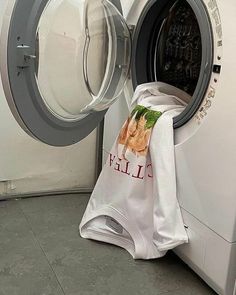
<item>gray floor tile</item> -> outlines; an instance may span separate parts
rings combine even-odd
[[[35,213],[41,211],[48,211],[48,212],[52,211],[56,208],[66,208],[70,207],[85,209],[88,199],[89,198],[87,194],[70,194],[66,195],[59,195],[57,196],[39,197],[22,199],[20,203],[21,207],[25,213]]]
[[[18,206],[16,201],[11,201],[7,202],[0,202],[0,284],[0,295],[62,295],[63,293],[55,275],[48,263],[46,258],[39,246],[37,244],[25,218]]]
[[[198,295],[216,295],[216,293],[208,288],[204,287],[204,284],[199,284],[194,286],[194,284],[192,285],[195,287],[191,288],[181,288],[177,290],[170,292],[166,293],[165,295]]]
[[[178,295],[182,294],[195,295],[200,295],[214,294],[197,276],[172,253],[168,254],[164,259],[145,262],[146,261],[134,261],[127,252],[122,249],[113,246],[81,239],[78,234],[78,224],[81,219],[88,200],[87,196],[68,195],[68,196],[37,198],[25,200],[18,203],[20,207],[24,212],[37,238],[60,282],[66,295],[91,295],[95,294],[108,295],[118,295],[122,294],[137,295],[157,295],[161,294]]]

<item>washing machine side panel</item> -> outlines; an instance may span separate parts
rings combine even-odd
[[[236,61],[235,57],[236,47],[236,34],[232,28],[232,23],[236,18],[236,5],[234,0],[228,0],[226,6],[224,1],[218,1],[223,33],[223,48],[222,67],[220,77],[213,82],[216,84],[216,92],[212,100],[211,106],[202,120],[197,130],[181,143],[176,146],[177,178],[178,182],[178,192],[181,205],[188,211],[228,241],[231,242],[236,242],[236,141],[235,137],[236,117],[236,98],[235,100],[236,86],[235,76],[236,68]]]
[[[205,122],[201,129],[188,141],[176,148],[176,156],[178,195],[182,206],[189,212],[215,231],[229,242],[236,242],[236,175],[235,171],[236,163],[236,143],[233,137],[233,132],[232,127],[236,125],[235,115],[233,111],[230,115],[228,111],[225,119],[220,115],[221,109],[219,109],[213,117],[214,113],[209,114],[209,119],[212,123]],[[213,124],[216,119],[221,120],[221,126],[219,123]],[[236,109],[236,104],[231,104],[232,109]]]
[[[175,249],[175,253],[179,256],[199,275],[219,294],[226,295],[233,295],[233,291],[236,277],[236,244],[228,242],[206,226],[190,214],[183,209],[182,212],[185,224],[188,226],[187,231],[190,240],[188,244],[183,244]]]

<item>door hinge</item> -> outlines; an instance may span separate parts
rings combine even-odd
[[[21,46],[17,46],[17,67],[20,68],[25,68],[29,67],[30,63],[30,61],[36,59],[36,56],[32,54],[31,53],[31,48],[29,46],[23,45],[19,45]]]

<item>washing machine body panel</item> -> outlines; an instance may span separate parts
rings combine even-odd
[[[214,74],[210,84],[210,88],[200,109],[191,122],[176,132],[177,141],[176,152],[178,187],[180,202],[185,209],[226,240],[231,243],[236,242],[236,175],[234,171],[236,166],[236,141],[233,134],[236,123],[235,108],[236,110],[236,102],[235,98],[236,88],[235,78],[234,74],[236,70],[236,61],[233,57],[236,49],[236,39],[232,34],[232,20],[236,18],[236,6],[234,1],[227,1],[227,6],[223,3],[218,3],[218,7],[220,14],[222,33],[222,48],[218,51],[222,53],[215,55],[216,62],[221,63],[221,71],[220,75]],[[217,48],[217,26],[215,26],[215,48]],[[217,8],[211,12],[214,17]]]
[[[191,267],[213,288],[221,295],[235,295],[236,289],[236,233],[236,176],[235,172],[236,162],[236,141],[234,137],[234,126],[236,126],[236,102],[235,98],[236,88],[235,78],[236,62],[234,55],[236,48],[236,37],[232,29],[232,23],[236,18],[236,5],[234,0],[227,1],[204,1],[204,3],[212,26],[213,42],[213,67],[208,87],[197,112],[187,123],[175,130],[177,182],[178,188],[178,196],[191,242],[176,249],[176,253]],[[140,16],[148,1],[137,1],[128,14],[128,23],[136,26]],[[130,78],[125,93],[128,105],[133,93],[133,82]]]
[[[232,31],[232,20],[236,18],[236,6],[233,0],[227,1],[227,6],[223,2],[209,1],[205,0],[204,4],[210,20],[212,28],[213,40],[213,63],[214,67],[211,74],[209,85],[203,99],[200,107],[191,120],[179,128],[175,129],[176,158],[179,198],[182,206],[187,210],[229,242],[236,242],[236,232],[235,228],[236,220],[236,200],[235,196],[236,186],[236,177],[234,171],[236,156],[236,143],[231,130],[236,123],[236,116],[234,115],[236,104],[234,97],[234,93],[236,93],[236,85],[234,75],[236,68],[236,61],[233,57],[236,49],[236,38],[234,38]],[[140,16],[149,1],[136,1],[127,16],[127,22],[136,26]],[[128,101],[132,97],[133,89],[133,84],[131,78],[126,89],[126,97]]]

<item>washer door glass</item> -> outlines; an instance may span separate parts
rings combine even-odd
[[[121,21],[120,16],[117,16],[117,10],[109,1],[97,1],[92,0],[87,2],[66,0],[50,0],[39,21],[37,36],[38,44],[38,50],[36,62],[38,63],[37,79],[39,88],[45,103],[50,111],[63,120],[78,120],[89,112],[94,111],[100,111],[107,108],[121,92],[127,77],[127,70],[129,66],[129,57],[130,53],[125,51],[130,47],[125,45],[129,40],[129,33],[125,23]]]
[[[102,119],[107,109],[120,95],[126,82],[130,66],[131,52],[131,38],[129,30],[120,12],[112,2],[105,0],[40,0],[36,1],[18,0],[13,10],[8,32],[8,44],[7,48],[8,66],[8,75],[10,87],[9,103],[18,121],[28,133],[47,144],[64,146],[78,142],[92,131]],[[22,23],[22,12],[29,16]],[[10,56],[16,56],[13,60]]]

